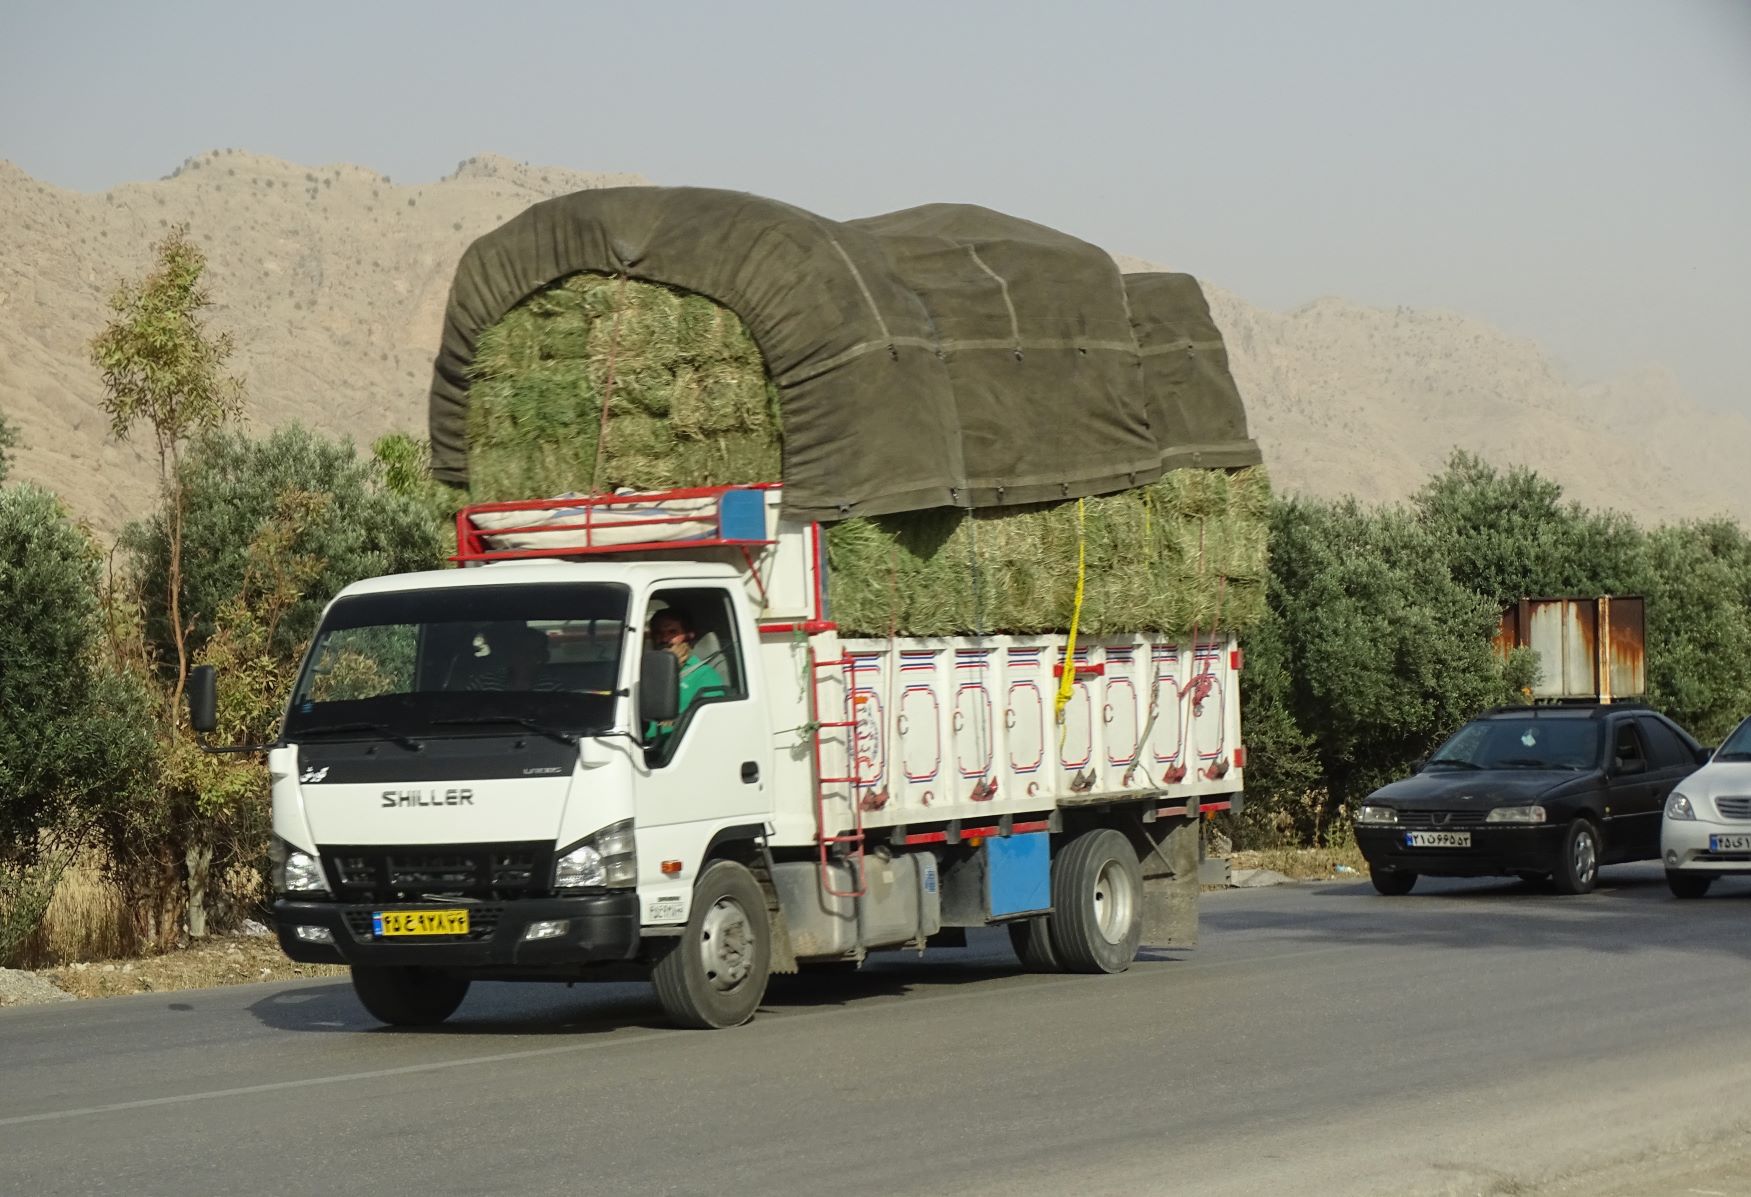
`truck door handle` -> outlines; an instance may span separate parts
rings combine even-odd
[[[741,765],[741,782],[751,784],[759,781],[759,767],[756,761],[747,761]]]

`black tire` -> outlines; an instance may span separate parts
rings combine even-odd
[[[1705,896],[1712,884],[1714,876],[1710,874],[1667,869],[1665,874],[1668,886],[1674,896],[1679,899],[1699,899]]]
[[[1403,896],[1409,894],[1415,886],[1419,876],[1416,872],[1371,864],[1369,868],[1371,883],[1379,894],[1389,896]]]
[[[393,1026],[420,1027],[440,1024],[456,1011],[466,996],[471,982],[428,969],[402,966],[354,966],[351,971],[352,984],[356,994],[368,1013],[380,1021]]]
[[[1143,893],[1141,867],[1131,842],[1116,830],[1106,828],[1084,833],[1060,852],[1051,864],[1051,889],[1054,909],[1047,921],[1053,956],[1064,971],[1082,973],[1116,973],[1125,971],[1135,958],[1141,942]]]
[[[766,896],[749,870],[736,862],[719,860],[708,865],[694,886],[692,911],[682,935],[673,941],[653,968],[652,977],[661,1006],[678,1026],[696,1029],[718,1029],[737,1026],[751,1019],[765,996],[771,963],[771,934]]]
[[[1006,925],[1012,946],[1025,970],[1038,973],[1057,973],[1063,971],[1053,949],[1050,933],[1049,916],[1042,915],[1015,920]]]
[[[1576,818],[1569,826],[1551,875],[1552,885],[1559,894],[1578,895],[1591,892],[1597,883],[1599,863],[1602,853],[1598,828],[1587,818]]]

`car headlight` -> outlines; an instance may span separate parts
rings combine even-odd
[[[1692,802],[1685,794],[1674,792],[1667,797],[1664,812],[1664,817],[1672,820],[1686,820],[1693,821],[1697,818]]]
[[[1547,822],[1547,811],[1540,805],[1498,807],[1489,811],[1484,820],[1488,823],[1540,824]]]
[[[1358,810],[1355,821],[1359,824],[1369,824],[1376,825],[1395,824],[1398,820],[1398,812],[1393,808],[1379,805],[1363,804]]]
[[[276,893],[303,893],[327,895],[329,891],[321,862],[318,857],[295,847],[275,836],[270,843],[271,885]]]
[[[638,877],[632,819],[615,823],[585,839],[555,862],[554,888],[563,889],[633,885]]]

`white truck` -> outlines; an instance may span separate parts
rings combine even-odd
[[[771,974],[856,966],[870,950],[965,944],[965,928],[1004,924],[1026,968],[1111,973],[1126,969],[1142,944],[1189,947],[1196,939],[1200,814],[1239,807],[1245,759],[1239,729],[1239,650],[1227,636],[840,638],[828,608],[822,529],[781,516],[779,488],[768,485],[479,505],[458,515],[458,569],[375,578],[347,586],[324,612],[268,758],[272,790],[274,919],[282,948],[295,960],[347,964],[364,1007],[390,1025],[436,1024],[455,1012],[473,979],[573,981],[649,977],[667,1014],[686,1027],[733,1027],[756,1013]],[[643,647],[652,616],[665,610],[690,628],[685,655]],[[196,729],[213,729],[214,677],[202,669],[190,687]],[[537,648],[536,672],[519,677],[508,656],[519,639]]]

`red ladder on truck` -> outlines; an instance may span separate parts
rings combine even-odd
[[[862,822],[861,790],[864,784],[860,769],[855,711],[853,658],[846,656],[822,661],[811,646],[808,651],[810,678],[809,694],[811,735],[816,796],[817,835],[821,881],[824,893],[834,897],[862,897],[866,891],[865,834]],[[824,722],[821,717],[820,689],[823,669],[841,669],[845,671],[845,719]],[[829,834],[827,806],[830,786],[848,785],[853,828],[849,834]],[[832,729],[844,729],[849,773],[843,776],[825,776],[823,766],[823,734]],[[834,886],[830,861],[834,847],[849,844],[844,852],[856,865],[856,884],[853,890],[841,890]]]

